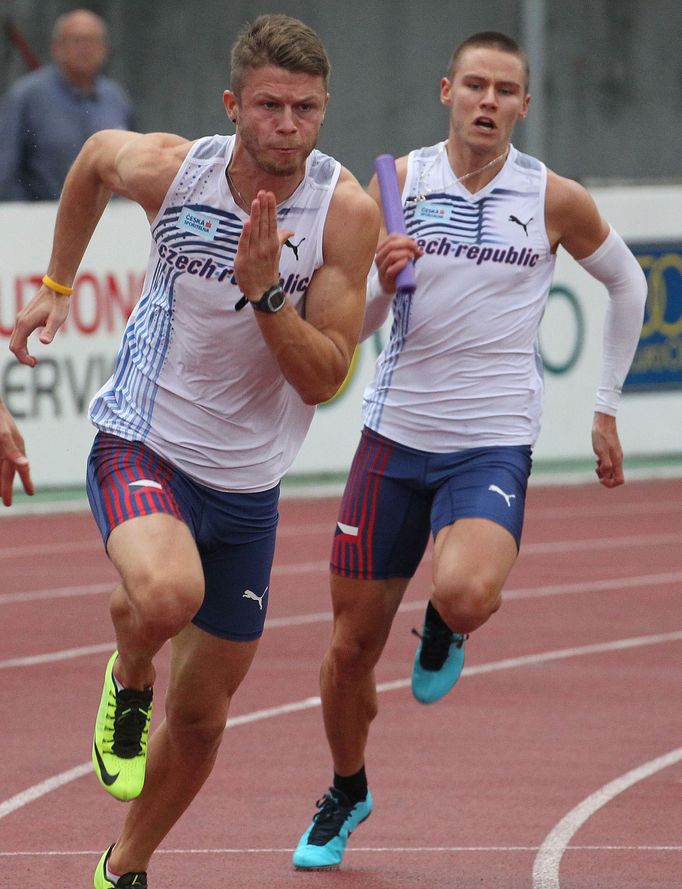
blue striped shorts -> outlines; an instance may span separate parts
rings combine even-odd
[[[140,442],[132,442],[100,431],[95,438],[88,461],[87,490],[91,508],[105,544],[114,527],[131,518],[159,513],[169,514],[186,524],[196,543],[202,564],[205,582],[204,600],[193,620],[199,628],[219,637],[236,641],[249,641],[261,637],[266,615],[278,517],[279,486],[264,492],[250,493],[233,493],[218,491],[201,485]]]

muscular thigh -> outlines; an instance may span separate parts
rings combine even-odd
[[[154,514],[130,519],[116,526],[111,532],[107,546],[109,556],[130,596],[136,597],[164,585],[161,577],[173,582],[174,587],[197,590],[197,606],[204,590],[203,570],[195,542],[187,526],[176,518],[167,514]]]
[[[441,529],[436,536],[434,547],[432,569],[434,588],[442,592],[448,590],[456,592],[468,588],[485,592],[493,598],[499,594],[518,555],[516,542],[512,534],[499,524],[487,519],[461,519]]]

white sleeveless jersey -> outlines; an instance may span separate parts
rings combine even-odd
[[[252,307],[234,310],[241,295],[234,278],[233,267],[238,241],[246,216],[236,204],[227,185],[225,172],[234,148],[234,135],[203,138],[193,145],[178,172],[151,227],[152,247],[142,294],[127,324],[113,374],[91,401],[90,417],[96,428],[129,440],[141,441],[202,484],[217,490],[247,492],[266,490],[276,485],[294,460],[315,413],[286,381],[263,339]],[[302,312],[306,290],[314,272],[322,263],[323,228],[340,169],[340,163],[316,150],[307,159],[306,176],[293,195],[277,207],[278,225],[296,231],[283,247],[280,259],[281,284],[290,302]]]
[[[425,252],[415,263],[416,289],[412,296],[398,294],[393,301],[393,323],[388,343],[378,359],[374,379],[364,393],[363,417],[366,425],[389,438],[421,451],[446,452],[476,447],[533,444],[538,436],[543,392],[542,367],[537,346],[537,332],[546,304],[555,265],[543,219],[547,173],[545,165],[511,147],[502,169],[488,185],[473,195],[456,181],[443,143],[410,152],[403,195],[407,232]],[[418,194],[428,195],[428,200],[410,202]]]

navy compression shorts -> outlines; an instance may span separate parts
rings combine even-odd
[[[519,547],[522,532],[527,484],[531,468],[531,448],[527,446],[486,447],[447,453],[424,452],[400,445],[365,427],[352,464],[341,504],[332,549],[330,568],[337,575],[362,579],[379,579],[413,576],[425,551],[430,533],[435,537],[439,530],[462,518],[486,518],[509,530]]]

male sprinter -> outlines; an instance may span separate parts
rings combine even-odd
[[[364,335],[380,325],[393,305],[394,325],[364,400],[364,427],[341,506],[330,564],[334,629],[321,672],[323,715],[334,766],[333,784],[294,853],[294,865],[309,869],[339,866],[349,834],[373,809],[365,772],[365,750],[370,724],[378,711],[374,672],[402,596],[421,559],[430,533],[434,536],[432,591],[413,668],[412,690],[418,701],[429,704],[442,698],[461,674],[464,639],[500,607],[502,588],[518,554],[532,447],[538,434],[542,400],[542,376],[536,341],[560,245],[609,290],[609,308],[605,324],[603,365],[595,409],[592,439],[600,482],[608,488],[623,484],[622,454],[615,419],[620,391],[638,340],[646,291],[645,277],[633,255],[600,215],[585,188],[548,170],[543,163],[516,150],[509,142],[515,123],[526,116],[529,104],[527,58],[516,42],[503,34],[487,32],[470,37],[454,51],[441,86],[441,101],[449,110],[449,134],[442,143],[413,151],[397,162],[408,234],[383,237],[376,254],[376,272],[370,280]],[[415,295],[395,294],[397,273],[415,259]],[[380,202],[378,183],[373,179],[369,192]]]
[[[68,176],[58,210],[53,253],[42,290],[20,316],[10,346],[21,361],[35,363],[27,351],[27,334],[45,325],[41,339],[48,343],[66,316],[68,293],[86,246],[113,191],[138,202],[150,218],[152,246],[144,290],[126,328],[113,375],[91,401],[90,416],[98,430],[88,466],[88,488],[93,512],[121,581],[110,605],[118,645],[108,664],[93,745],[93,762],[100,782],[119,799],[134,799],[119,837],[101,858],[94,877],[95,889],[146,887],[149,858],[211,773],[224,729],[230,701],[249,668],[262,632],[269,594],[280,479],[293,461],[311,421],[315,405],[332,397],[347,373],[362,323],[367,276],[379,235],[379,210],[353,177],[338,162],[314,149],[327,106],[328,57],[318,35],[299,20],[273,14],[244,27],[232,50],[231,87],[224,95],[225,110],[236,126],[236,136],[211,136],[192,142],[175,135],[103,131],[88,140]],[[145,766],[156,652],[172,639],[171,673],[164,720],[152,737]]]

